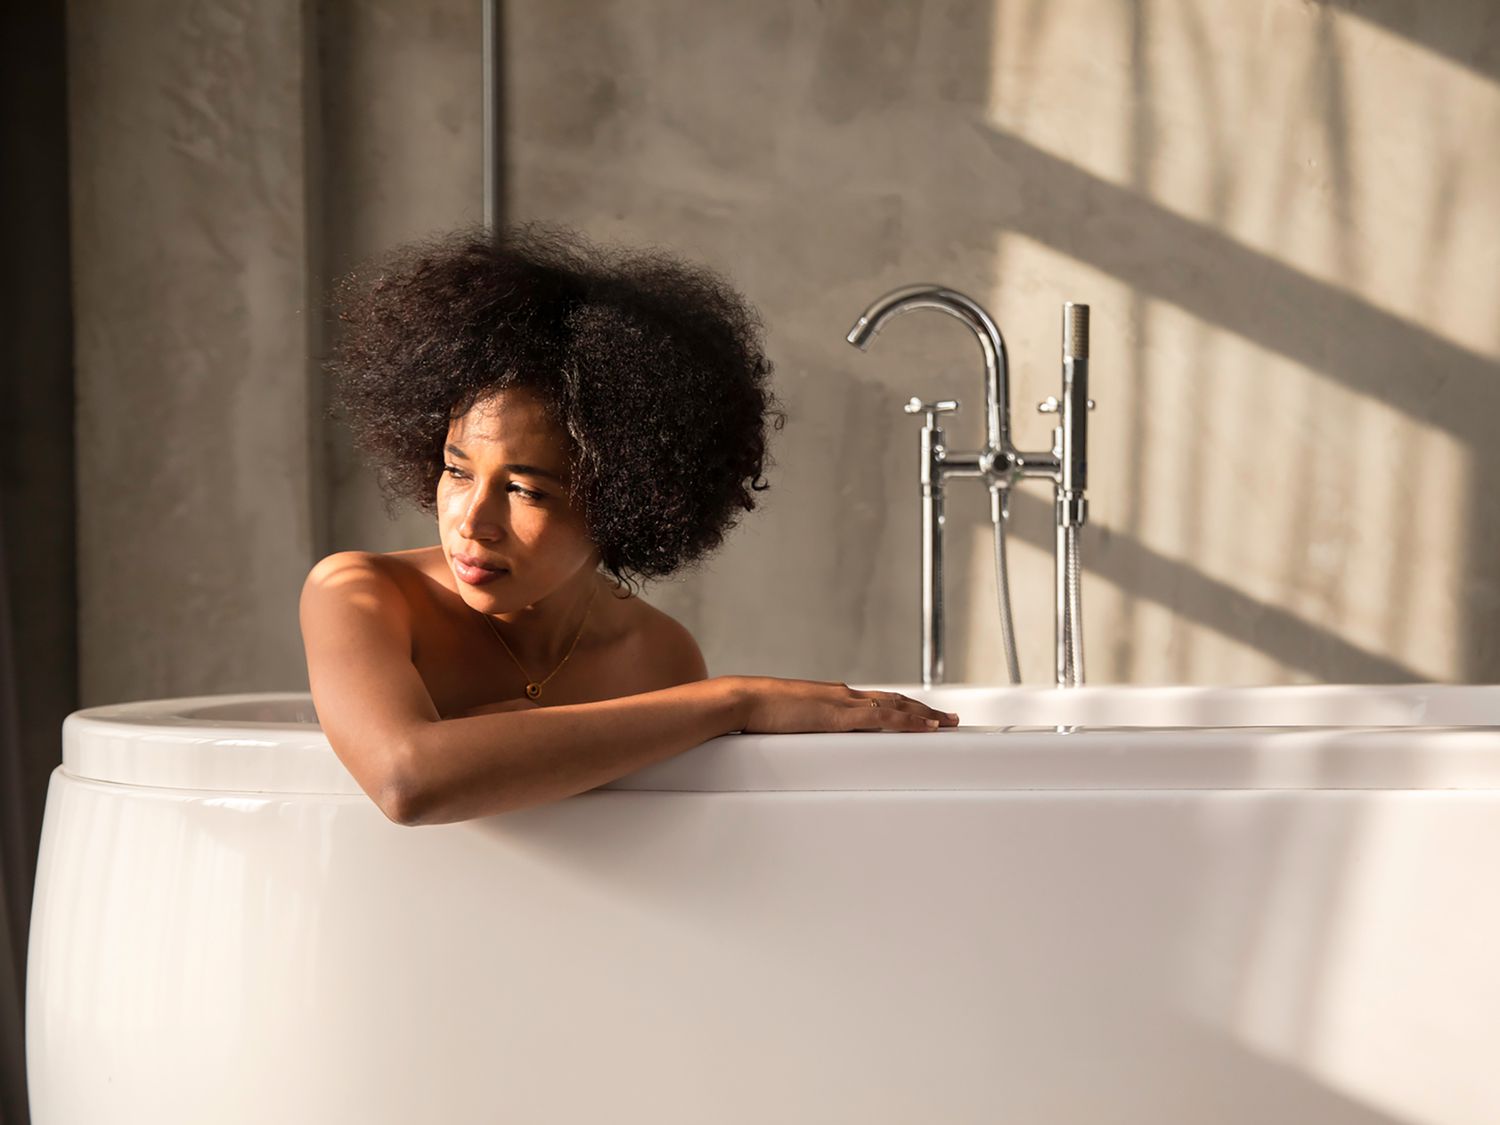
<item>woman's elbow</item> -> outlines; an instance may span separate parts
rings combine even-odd
[[[404,827],[445,824],[509,811],[519,806],[507,785],[503,793],[497,789],[477,789],[474,784],[452,776],[436,777],[431,769],[422,767],[424,761],[432,762],[430,746],[425,754],[408,744],[402,744],[384,761],[374,777],[359,777],[361,787],[392,823]]]
[[[419,774],[412,766],[413,755],[401,746],[375,769],[366,768],[355,775],[355,779],[369,798],[393,824],[405,827],[416,826],[424,823],[427,804]]]
[[[420,767],[420,756],[402,752],[394,757],[377,784],[365,789],[392,824],[404,827],[413,827],[451,823],[477,814],[468,807],[471,802],[456,800],[456,795]]]
[[[390,783],[367,792],[380,811],[395,825],[405,827],[414,827],[423,823],[420,802],[410,788],[397,783]]]

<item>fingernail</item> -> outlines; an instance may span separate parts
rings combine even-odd
[[[937,728],[939,725],[939,720],[926,720],[926,726],[930,729]]]
[[[953,713],[945,713],[947,717],[953,719],[957,720],[959,717],[957,713]]]

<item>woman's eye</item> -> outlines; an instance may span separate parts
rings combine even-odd
[[[507,487],[508,491],[514,492],[529,502],[541,502],[548,498],[547,494],[523,486],[516,482],[510,482]],[[468,475],[460,466],[444,463],[442,473],[458,480],[468,479]]]

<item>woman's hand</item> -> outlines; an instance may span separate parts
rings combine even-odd
[[[763,677],[725,677],[740,701],[744,733],[781,733],[891,730],[896,731],[923,731],[958,725],[958,715],[939,711],[896,692],[854,690],[848,684]]]

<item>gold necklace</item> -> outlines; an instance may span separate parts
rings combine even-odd
[[[571,656],[580,638],[589,617],[598,588],[597,582],[591,594],[585,614],[571,645],[560,662],[546,677],[539,681],[533,679],[507,644],[491,616],[487,614],[483,614],[492,632],[499,641],[526,679],[525,691],[528,698],[532,700],[539,699],[542,689],[561,669]]]

